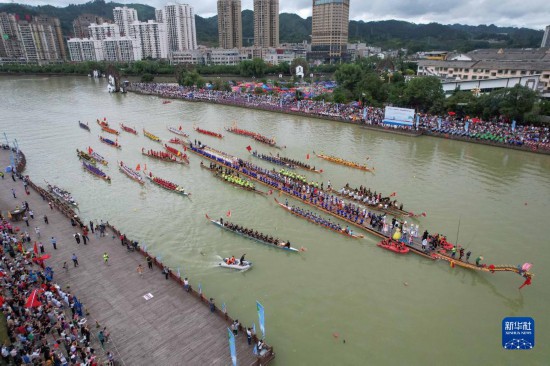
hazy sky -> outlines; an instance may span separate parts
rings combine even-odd
[[[524,1],[510,0],[409,0],[351,0],[350,19],[369,21],[375,20],[398,19],[418,23],[438,22],[444,24],[452,24],[457,23],[474,25],[483,24],[493,24],[501,26],[507,26],[526,27],[536,29],[544,29],[545,25],[550,25],[550,7],[547,0],[528,0]],[[296,13],[303,17],[311,16],[312,0],[280,0],[280,12]],[[208,17],[216,14],[216,0],[191,0],[178,2],[187,3],[194,7],[195,13],[203,17]],[[44,5],[63,6],[86,3],[88,0],[15,0],[15,2],[33,5]],[[156,7],[160,7],[168,1],[162,0],[121,0],[116,2],[125,4],[138,3],[146,4]],[[242,9],[253,9],[253,0],[242,0]],[[13,2],[10,0],[0,0],[0,3]]]

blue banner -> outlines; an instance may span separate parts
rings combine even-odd
[[[512,131],[515,131],[516,127],[516,122],[514,119],[512,122],[512,127],[511,125]]]
[[[420,120],[420,116],[418,113],[416,116],[416,128],[418,129],[419,124]]]
[[[442,121],[441,118],[438,118],[437,123],[438,121],[438,129],[441,129],[441,125]]]
[[[363,108],[363,119],[366,120],[367,118],[367,108]]]
[[[259,326],[262,333],[262,337],[265,338],[265,321],[264,308],[257,300],[257,308],[259,320]]]
[[[235,338],[233,332],[232,333],[231,329],[227,328],[228,332],[229,340],[229,346],[231,355],[232,363],[233,366],[237,366],[237,360],[236,351]]]
[[[464,128],[467,133],[469,130],[469,121],[467,121],[465,122],[465,126]]]

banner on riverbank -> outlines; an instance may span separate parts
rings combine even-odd
[[[237,357],[236,352],[235,337],[233,333],[230,328],[227,328],[228,332],[229,342],[230,351],[231,355],[232,363],[233,366],[237,366]]]
[[[395,107],[385,107],[385,112],[383,122],[385,124],[391,125],[408,126],[413,126],[414,117],[415,113],[414,109],[401,108]]]
[[[265,322],[264,308],[257,300],[257,308],[259,320],[259,326],[262,333],[262,337],[265,338],[265,326],[264,322]]]

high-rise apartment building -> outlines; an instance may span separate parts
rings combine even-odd
[[[345,56],[348,38],[349,18],[349,0],[313,0],[312,21],[312,34],[311,53],[308,57],[316,59],[332,60],[339,59]]]
[[[545,28],[545,32],[542,40],[541,47],[542,48],[546,48],[550,47],[550,25]]]
[[[17,17],[14,14],[0,13],[0,59],[3,59],[17,61],[25,61],[25,56],[20,37],[18,27]]]
[[[170,3],[155,12],[157,22],[165,24],[167,37],[168,45],[168,53],[177,51],[192,50],[197,48],[195,21],[195,19],[193,7],[187,4]]]
[[[67,41],[68,48],[71,61],[77,62],[90,61],[101,61],[104,59],[103,54],[103,46],[102,41],[85,38],[73,38]]]
[[[279,43],[279,0],[254,0],[254,46],[265,48],[272,47],[278,47]]]
[[[218,0],[217,4],[218,14],[219,47],[224,49],[241,48],[242,46],[242,30],[241,7],[241,0]]]
[[[138,20],[137,10],[136,9],[125,7],[116,7],[113,9],[114,21],[119,27],[122,36],[126,36],[133,37],[131,26],[129,25]]]
[[[142,51],[142,57],[145,58],[149,57],[156,59],[167,58],[168,54],[167,49],[168,42],[164,23],[160,23],[150,20],[147,22],[135,22],[130,25],[132,33],[135,34],[133,38],[140,42]]]
[[[117,38],[121,36],[119,27],[117,24],[109,23],[105,23],[101,24],[91,24],[89,27],[89,38],[96,40],[103,40],[107,38]]]
[[[61,31],[61,27],[59,19],[42,15],[34,17],[26,16],[26,20],[20,20],[16,15],[3,13],[0,16],[0,58],[7,62],[25,62],[40,63],[59,62],[65,60],[67,55]]]
[[[90,38],[89,28],[88,27],[92,24],[100,24],[112,22],[107,19],[100,16],[95,15],[91,14],[82,14],[73,20],[73,30],[75,38]]]

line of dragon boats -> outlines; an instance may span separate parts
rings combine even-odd
[[[155,151],[151,149],[147,150],[146,151],[143,147],[141,151],[143,155],[159,160],[166,162],[176,163],[177,164],[184,164],[187,163],[183,160],[176,158],[173,154],[162,151]]]
[[[83,168],[90,173],[96,176],[109,183],[111,182],[111,178],[104,172],[100,169],[89,163],[83,160],[82,164]]]
[[[225,130],[227,131],[235,134],[253,138],[254,139],[259,142],[266,144],[272,147],[278,147],[276,143],[275,139],[267,137],[255,132],[239,128],[235,126],[231,126],[233,127],[226,127]]]
[[[145,182],[141,174],[135,170],[134,170],[126,165],[121,161],[120,163],[119,161],[119,170],[126,175],[131,179],[142,185],[145,183]]]
[[[240,235],[244,237],[275,248],[281,249],[293,252],[299,252],[300,250],[291,246],[289,241],[285,242],[281,241],[277,238],[263,234],[263,233],[249,229],[243,227],[220,219],[219,221],[212,219],[206,214],[206,219],[213,223],[221,228],[234,233]]]
[[[49,182],[45,181],[46,184],[49,191],[60,200],[65,203],[71,205],[75,207],[79,205],[78,204],[73,198],[71,193],[66,190],[61,188],[56,185],[50,184]]]
[[[79,124],[80,128],[87,130],[89,132],[91,131],[89,126],[88,123],[85,124],[80,121],[79,120]]]
[[[109,145],[118,149],[121,149],[121,145],[119,144],[117,140],[114,141],[107,138],[105,138],[101,136],[99,136],[100,141],[108,145]]]
[[[181,195],[188,196],[191,194],[186,192],[184,188],[174,183],[156,176],[151,172],[149,172],[149,174],[145,176],[153,183],[158,186],[164,189],[177,193]]]
[[[137,129],[126,126],[122,123],[120,123],[120,126],[123,131],[136,135],[138,135]]]
[[[337,157],[329,155],[321,154],[316,154],[316,156],[325,160],[338,164],[365,171],[370,172],[374,172],[374,168],[369,168],[367,165],[354,162],[350,161]]]
[[[349,227],[345,228],[341,227],[339,224],[331,222],[330,220],[325,219],[318,215],[295,206],[291,206],[286,203],[282,203],[277,200],[277,198],[274,198],[275,202],[280,206],[292,214],[296,216],[304,219],[310,222],[340,234],[348,237],[357,239],[364,238],[364,235],[358,234],[353,233]]]
[[[203,129],[200,128],[195,126],[194,129],[196,132],[214,137],[219,138],[223,138],[223,135],[219,133]]]
[[[181,126],[179,126],[179,128],[172,127],[168,126],[167,129],[171,132],[173,133],[184,137],[187,138],[190,136],[183,131]]]
[[[180,151],[166,144],[164,146],[166,150],[170,154],[171,154],[175,157],[180,159],[187,164],[189,164],[189,160],[187,154],[183,153]]]
[[[144,136],[145,136],[153,141],[157,142],[161,142],[161,139],[157,136],[149,132],[144,129],[143,128],[143,132]]]
[[[334,212],[327,207],[323,206],[320,201],[309,199],[306,196],[302,197],[289,190],[282,189],[272,183],[272,180],[258,171],[252,172],[256,175],[251,175],[251,171],[240,168],[237,171],[250,179],[266,185],[271,188],[280,189],[280,192],[301,201],[348,223],[383,239],[389,238],[388,234],[383,232],[381,228],[370,227],[368,222],[352,220],[350,216],[344,216],[339,213]],[[414,253],[429,259],[443,259],[450,262],[461,262],[456,264],[462,267],[487,272],[514,272],[530,280],[533,274],[527,271],[522,269],[526,266],[496,265],[473,265],[466,262],[458,261],[450,255],[446,253],[443,249],[436,254],[422,249],[419,240],[412,240],[414,241],[403,243]],[[216,159],[211,157],[210,154],[197,147],[195,147],[190,150],[203,158],[219,163]],[[230,163],[225,164],[230,165]]]

